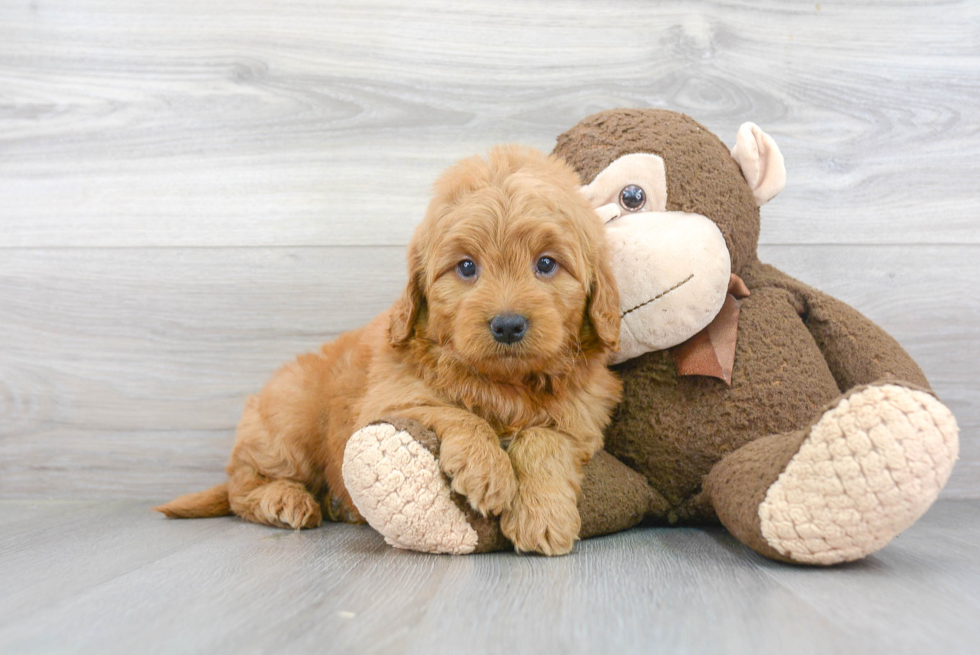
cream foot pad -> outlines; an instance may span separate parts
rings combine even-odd
[[[355,505],[370,525],[383,535],[387,543],[395,547],[433,553],[471,554],[477,546],[478,535],[451,497],[451,492],[433,455],[407,432],[385,423],[368,426],[356,432],[346,446],[343,468],[345,485]]]
[[[817,564],[830,564],[858,559],[883,547],[924,513],[946,483],[958,454],[958,427],[950,411],[930,394],[896,385],[870,386],[843,399],[812,427],[801,448],[769,490],[759,509],[762,535],[775,550],[797,562]]]

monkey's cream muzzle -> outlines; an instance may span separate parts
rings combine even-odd
[[[713,221],[701,215],[681,212],[642,212],[618,216],[607,223],[605,236],[610,247],[611,263],[619,290],[622,321],[620,350],[612,355],[612,364],[626,361],[647,352],[670,348],[687,340],[706,327],[717,316],[725,301],[731,274],[730,257],[723,235]]]

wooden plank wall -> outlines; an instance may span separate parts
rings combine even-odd
[[[595,2],[376,0],[265,2],[261,0],[33,0],[0,4],[0,497],[161,497],[218,481],[243,400],[282,361],[372,317],[391,302],[405,279],[403,250],[437,173],[455,160],[501,142],[522,142],[550,151],[556,135],[591,112],[619,106],[661,106],[692,114],[730,143],[740,122],[753,120],[774,136],[787,158],[789,187],[763,211],[762,258],[852,304],[893,333],[915,356],[962,424],[962,459],[946,492],[947,497],[980,497],[980,26],[980,4],[972,2]]]

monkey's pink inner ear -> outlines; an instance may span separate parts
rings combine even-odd
[[[783,157],[774,140],[754,123],[746,122],[738,130],[735,147],[731,151],[732,156],[739,165],[753,193],[757,206],[761,206],[773,198],[786,186],[786,171]]]

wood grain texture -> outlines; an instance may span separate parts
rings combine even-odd
[[[0,84],[4,97],[0,139],[0,195],[5,206],[5,246],[285,245],[404,244],[425,203],[426,191],[437,172],[453,161],[501,142],[519,141],[550,150],[557,135],[591,112],[617,106],[660,106],[688,112],[731,143],[740,122],[754,120],[773,135],[786,153],[791,185],[767,211],[765,243],[978,243],[979,199],[970,192],[980,171],[980,83],[978,75],[980,5],[972,2],[892,1],[836,3],[728,2],[527,2],[354,1],[269,3],[257,0],[192,1],[6,2],[0,9]]]
[[[648,653],[773,654],[860,653],[864,654],[973,653],[980,631],[976,618],[980,605],[980,506],[974,501],[940,501],[924,518],[885,549],[863,561],[829,569],[787,566],[760,558],[720,529],[644,528],[579,543],[572,555],[553,559],[504,553],[463,557],[434,556],[391,549],[370,528],[331,524],[312,531],[294,532],[243,523],[233,518],[170,522],[137,502],[55,503],[0,501],[0,653],[257,653],[261,652],[398,653]]]
[[[450,162],[501,142],[520,141],[549,151],[557,135],[591,112],[618,106],[663,106],[692,114],[730,143],[741,122],[755,120],[776,138],[788,161],[790,186],[763,210],[762,258],[848,302],[886,327],[917,359],[962,425],[964,453],[945,495],[980,498],[980,296],[974,291],[980,268],[980,4],[968,2],[889,1],[825,4],[772,2],[460,2],[358,0],[319,2],[88,0],[20,0],[0,4],[0,467],[0,497],[147,497],[180,492],[219,480],[241,404],[279,364],[387,308],[404,281],[404,245],[424,208],[431,181]]]

